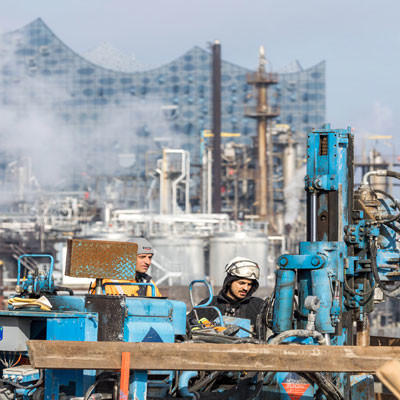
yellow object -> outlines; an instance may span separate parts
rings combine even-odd
[[[392,135],[371,135],[373,136],[368,136],[368,138],[372,140],[387,139],[391,139],[393,138]]]
[[[241,135],[241,133],[223,132],[221,132],[221,137],[240,137]],[[213,137],[214,135],[214,133],[210,130],[204,130],[203,132],[203,136],[206,137]]]
[[[11,298],[8,300],[8,304],[13,306],[13,308],[36,307],[40,307],[40,310],[45,311],[50,311],[52,308],[52,306],[48,299],[44,296],[42,296],[38,299],[32,299],[17,297]]]
[[[226,330],[226,327],[219,326],[212,323],[206,318],[202,318],[198,321],[202,326],[204,328],[211,328],[218,332],[222,332]]]
[[[117,283],[136,283],[136,281],[130,280],[121,280],[103,279],[101,284],[108,283],[114,283],[111,285],[105,285],[104,290],[106,295],[119,295],[134,296],[138,296],[138,291],[141,286],[129,285],[120,285]],[[151,281],[155,288],[155,297],[162,297],[162,295],[152,279]],[[148,285],[150,286],[146,286],[146,297],[152,297],[152,286]],[[90,288],[90,293],[93,294],[95,293],[95,282],[93,282]]]

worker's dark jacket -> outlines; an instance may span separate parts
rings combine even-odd
[[[256,280],[246,297],[240,300],[234,300],[228,297],[226,293],[231,283],[236,280],[241,279],[230,275],[227,275],[225,279],[221,290],[218,295],[213,297],[210,306],[215,306],[221,311],[222,315],[232,316],[240,318],[251,319],[251,326],[255,326],[257,316],[261,309],[263,302],[261,298],[251,296],[258,289],[259,285]],[[206,318],[211,322],[218,317],[217,311],[209,308],[202,309],[198,308],[196,309],[199,319]],[[196,324],[196,316],[193,309],[188,315],[188,320],[191,325]],[[204,299],[199,303],[202,304],[206,303],[208,299]]]

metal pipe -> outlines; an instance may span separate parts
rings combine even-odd
[[[186,167],[186,151],[182,150],[167,150],[167,153],[170,153],[181,154],[182,159],[181,160],[181,173],[172,183],[172,214],[176,214],[177,204],[177,185],[187,176]]]
[[[317,241],[317,196],[316,192],[312,192],[314,193],[311,193],[310,216],[310,241],[313,242]]]
[[[213,213],[212,212],[212,154],[211,149],[208,149],[207,152],[207,207],[206,212],[209,214]]]
[[[267,144],[266,131],[267,123],[265,118],[260,118],[258,121],[258,171],[259,184],[258,197],[259,209],[258,213],[261,219],[266,219],[267,215],[268,201],[268,187],[267,164],[267,159],[266,154]],[[258,107],[262,107],[262,103],[260,103],[263,98],[262,96],[258,96]],[[259,93],[263,93],[265,96],[265,91],[261,86],[259,89]]]
[[[219,41],[216,40],[212,46],[212,91],[213,95],[212,99],[213,113],[213,167],[213,213],[221,213],[221,47]]]
[[[178,388],[179,392],[180,395],[184,398],[191,397],[195,397],[195,394],[191,393],[188,388],[189,382],[190,379],[198,376],[198,371],[186,371],[182,372],[179,378]]]
[[[190,152],[186,150],[186,170],[185,189],[185,213],[187,214],[191,212],[190,205]]]
[[[272,329],[274,333],[280,333],[286,331],[291,330],[293,326],[293,309],[296,275],[295,271],[293,270],[278,269],[276,272],[277,278],[276,277],[275,300],[273,314],[274,316]]]
[[[370,325],[368,317],[365,315],[363,315],[363,319],[361,321],[357,321],[356,324],[356,342],[357,346],[369,346],[370,344]]]

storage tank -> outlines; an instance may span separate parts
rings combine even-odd
[[[149,273],[153,278],[156,281],[165,276],[166,272],[157,267],[157,263],[168,272],[179,273],[181,275],[162,282],[165,284],[178,285],[188,285],[193,279],[204,279],[205,275],[205,262],[204,251],[205,243],[204,239],[187,236],[157,236],[149,239],[154,249],[153,263]]]
[[[238,232],[233,233],[225,233],[217,234],[210,239],[209,257],[210,263],[210,278],[213,286],[222,286],[225,275],[225,267],[229,260],[235,257],[240,256],[246,257],[253,261],[257,262],[260,268],[260,287],[272,287],[274,284],[274,277],[272,272],[272,268],[268,268],[268,236],[260,233]]]

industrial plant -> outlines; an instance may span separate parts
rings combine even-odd
[[[150,68],[124,62],[108,49],[81,55],[68,46],[40,18],[0,37],[0,192],[0,400],[189,399],[243,399],[338,400],[391,399],[387,392],[400,393],[400,378],[392,372],[398,370],[400,250],[398,246],[400,204],[393,193],[400,177],[399,164],[386,159],[377,149],[357,157],[352,127],[333,127],[326,120],[326,89],[325,60],[304,70],[298,61],[279,71],[273,70],[267,47],[260,46],[251,70],[223,59],[223,44],[216,39],[205,48],[195,46],[166,64]]]

